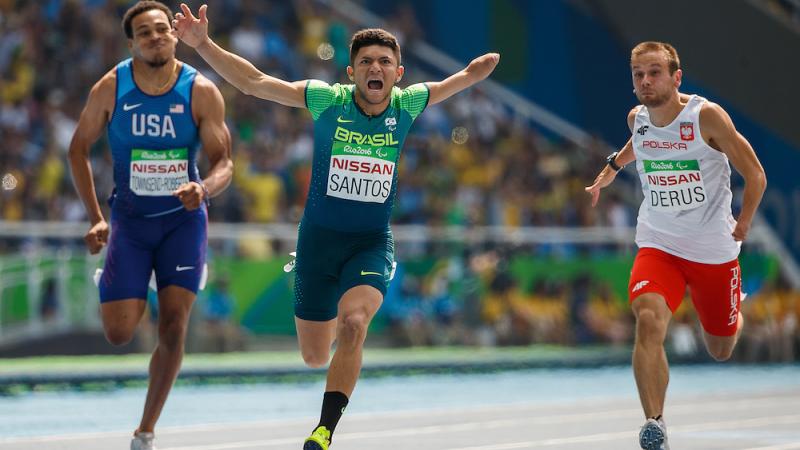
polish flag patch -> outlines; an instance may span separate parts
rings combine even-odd
[[[681,139],[685,141],[690,141],[694,140],[694,135],[693,122],[680,122],[680,131]]]

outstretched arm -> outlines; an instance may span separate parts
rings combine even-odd
[[[115,76],[109,74],[96,83],[90,92],[89,97],[80,117],[69,147],[68,157],[74,184],[87,212],[91,226],[84,239],[91,254],[97,254],[107,241],[109,229],[101,211],[95,190],[89,157],[90,147],[101,135],[109,119],[115,100]]]
[[[289,82],[273,77],[262,72],[246,59],[225,50],[212,41],[208,35],[207,5],[203,5],[199,8],[198,17],[195,17],[187,5],[182,2],[181,7],[182,12],[177,13],[173,22],[173,34],[185,43],[196,50],[211,67],[228,82],[245,94],[276,102],[285,105],[295,107],[305,107],[305,81]]]
[[[594,207],[598,202],[601,189],[606,187],[612,183],[616,177],[617,171],[612,168],[607,163],[594,180],[592,185],[585,188],[585,191],[591,195],[592,199],[591,205]],[[635,156],[632,145],[632,139],[629,139],[623,147],[617,154],[615,160],[615,164],[621,168],[635,160]],[[629,129],[633,129],[635,116],[638,111],[638,107],[634,107],[628,114],[628,123]]]
[[[440,82],[432,82],[426,83],[430,91],[428,104],[432,105],[440,102],[488,77],[499,63],[500,57],[499,53],[489,53],[474,59],[466,68]]]
[[[233,163],[231,157],[231,140],[230,133],[224,121],[225,117],[224,101],[217,87],[206,78],[198,74],[193,89],[193,99],[192,112],[198,124],[199,134],[203,149],[209,159],[210,167],[206,177],[201,184],[194,182],[187,183],[179,187],[173,194],[179,198],[186,208],[190,210],[198,208],[203,200],[218,195],[229,185],[233,174]]]
[[[753,219],[766,187],[766,177],[765,172],[751,145],[736,129],[728,114],[718,104],[708,103],[702,109],[700,114],[701,130],[709,145],[725,153],[733,166],[742,176],[745,182],[741,211],[737,219],[737,224],[732,234],[736,241],[744,241],[749,231]]]

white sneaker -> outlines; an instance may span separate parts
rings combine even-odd
[[[157,450],[154,444],[154,433],[150,432],[136,432],[133,437],[131,441],[130,450]]]
[[[669,450],[669,446],[667,436],[665,423],[662,419],[658,421],[650,417],[642,427],[639,434],[639,441],[641,449],[650,450]]]

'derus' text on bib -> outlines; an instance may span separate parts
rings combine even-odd
[[[644,160],[643,164],[647,182],[649,186],[649,193],[648,204],[650,208],[655,210],[676,212],[694,209],[703,205],[707,198],[698,160]]]
[[[140,196],[169,196],[181,185],[189,182],[188,167],[188,149],[155,150],[133,149],[131,154],[130,185],[131,191]]]
[[[397,156],[397,147],[380,147],[347,143],[338,141],[334,141],[332,146],[331,161],[326,195],[333,197],[363,202],[385,203],[391,192],[392,184],[395,173]]]

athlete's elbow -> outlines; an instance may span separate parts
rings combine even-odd
[[[252,87],[249,83],[245,82],[241,82],[234,85],[240,92],[246,95],[251,96],[255,96],[254,91]]]
[[[228,160],[226,164],[222,170],[220,178],[221,178],[222,190],[227,189],[231,182],[233,178],[234,172],[234,167],[232,161]]]
[[[755,172],[750,178],[745,180],[746,184],[751,184],[756,187],[762,194],[766,190],[767,184],[767,180],[765,172],[761,169]]]
[[[89,151],[89,146],[82,142],[76,137],[74,137],[69,146],[67,154],[68,159],[71,163],[75,163],[87,159]]]
[[[236,86],[241,92],[247,95],[251,96],[260,97],[259,93],[262,82],[262,76],[259,74],[255,75],[246,75],[242,76],[239,82]]]

